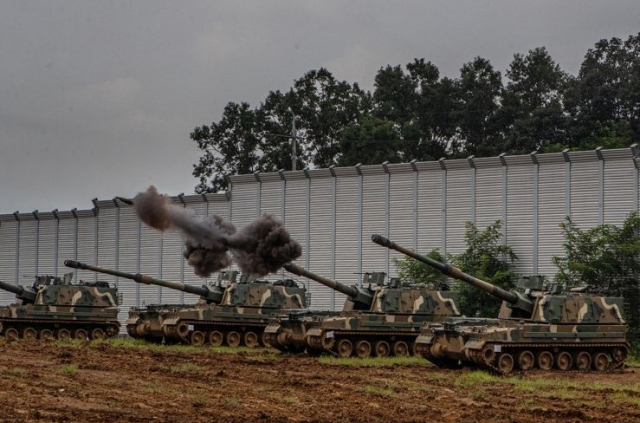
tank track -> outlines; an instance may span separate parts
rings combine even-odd
[[[508,374],[515,369],[526,371],[540,368],[537,357],[530,363],[531,367],[524,369],[516,362],[519,353],[530,352],[535,357],[544,352],[551,353],[552,360],[544,370],[565,371],[591,371],[610,372],[623,368],[629,349],[629,344],[621,343],[556,344],[499,344],[487,343],[482,350],[473,350],[469,352],[469,360],[461,360],[461,364],[471,364],[495,374],[504,375]],[[458,360],[434,357],[429,346],[417,345],[415,351],[440,368],[451,368],[452,361],[457,364]],[[589,361],[585,368],[577,368],[577,364],[572,361],[568,364],[568,368],[560,368],[556,360],[562,352],[568,352],[573,360],[579,353],[588,353]],[[606,366],[596,367],[592,359],[602,353],[607,355]],[[507,354],[511,356],[511,366],[508,365],[509,359],[506,366],[501,360],[501,356]],[[502,352],[494,353],[494,347],[500,345]]]
[[[32,328],[36,331],[38,338],[43,330],[48,330],[52,332],[54,338],[58,339],[58,334],[63,328],[70,332],[81,329],[87,332],[87,336],[92,340],[91,332],[95,329],[102,329],[104,338],[111,338],[118,335],[120,327],[120,323],[116,320],[107,321],[103,320],[67,320],[37,319],[21,318],[19,319],[0,319],[0,330],[5,337],[8,331],[12,329],[17,330],[19,337],[22,337],[25,329]]]

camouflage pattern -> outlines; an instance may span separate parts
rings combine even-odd
[[[117,289],[106,282],[82,282],[71,284],[72,272],[62,278],[47,276],[38,276],[31,287],[24,287],[0,282],[0,288],[15,293],[19,303],[0,308],[0,331],[9,339],[25,338],[32,339],[40,338],[75,339],[101,339],[118,335],[120,325],[117,319],[119,299]]]
[[[302,310],[307,308],[307,300],[306,289],[290,279],[272,283],[262,280],[252,280],[246,275],[241,275],[238,281],[238,271],[220,272],[217,282],[208,286],[196,287],[179,283],[160,280],[146,275],[131,274],[75,262],[64,263],[70,266],[103,273],[112,274],[141,283],[164,286],[186,292],[200,294],[200,299],[196,304],[178,305],[151,305],[144,307],[134,307],[130,309],[128,318],[125,322],[129,336],[155,341],[190,343],[196,345],[209,344],[214,346],[227,345],[233,346],[246,345],[250,347],[265,345],[262,335],[272,313],[287,310]]]
[[[388,284],[384,284],[385,274],[381,272],[364,273],[361,286],[347,286],[315,274],[299,266],[288,264],[285,269],[300,276],[304,276],[349,295],[342,312],[317,312],[295,313],[273,317],[265,332],[267,342],[276,348],[285,351],[306,351],[310,354],[328,352],[343,357],[354,355],[358,357],[396,355],[412,355],[414,342],[423,323],[437,321],[447,316],[460,316],[457,293],[437,289],[432,286],[402,285],[397,278],[393,278]]]
[[[575,288],[565,292],[557,283],[545,289],[543,276],[522,277],[513,291],[506,291],[487,282],[473,277],[450,265],[438,262],[410,251],[379,235],[375,235],[371,238],[376,243],[401,252],[437,269],[446,275],[474,286],[494,296],[503,300],[498,319],[449,318],[439,323],[425,323],[416,342],[416,351],[439,367],[457,367],[463,364],[477,366],[503,374],[509,373],[515,368],[526,371],[535,368],[546,370],[556,369],[564,371],[572,369],[602,371],[615,369],[623,366],[630,347],[626,337],[628,328],[623,317],[624,301],[622,297],[617,297],[589,294],[587,288]]]

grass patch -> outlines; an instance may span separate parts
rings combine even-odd
[[[178,373],[182,372],[187,373],[198,373],[203,371],[203,368],[201,366],[191,363],[184,363],[184,364],[172,366],[170,367],[170,371],[173,373]]]
[[[0,367],[0,374],[1,374],[13,380],[14,379],[24,378],[27,374],[27,372],[24,368],[18,367],[6,367],[2,366],[4,367]]]
[[[640,356],[632,356],[628,357],[625,363],[630,367],[640,367]]]
[[[208,404],[209,399],[206,395],[202,394],[195,394],[191,396],[191,399],[194,407],[200,407],[204,406]]]
[[[393,397],[395,394],[395,389],[393,385],[389,382],[385,382],[383,386],[379,386],[368,384],[364,386],[364,392],[374,395],[382,397]]]
[[[226,402],[226,406],[230,408],[239,408],[241,405],[238,397],[233,397],[229,398]]]
[[[68,365],[67,365],[61,368],[60,371],[62,374],[71,375],[72,375],[76,374],[77,370],[78,370],[76,365],[72,364]]]
[[[141,392],[147,394],[153,394],[157,393],[161,391],[161,387],[157,381],[154,380],[147,383],[141,387]]]
[[[294,396],[288,396],[284,397],[285,402],[289,405],[296,405],[298,401],[298,399]]]
[[[317,359],[321,364],[350,366],[357,367],[381,367],[399,365],[418,365],[428,367],[432,367],[433,365],[422,357],[415,356],[403,357],[369,357],[364,359],[355,357],[341,358],[330,356],[321,356]]]
[[[465,387],[488,383],[503,383],[506,381],[504,379],[494,376],[486,372],[482,371],[473,371],[471,372],[465,373],[457,377],[455,381],[455,386]]]
[[[640,398],[636,396],[629,395],[628,393],[624,392],[618,392],[611,396],[611,398],[617,402],[622,402],[632,404],[636,406],[640,406]]]

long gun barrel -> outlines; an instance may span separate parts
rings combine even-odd
[[[34,303],[37,293],[29,289],[19,285],[15,285],[0,281],[0,289],[6,290],[15,294],[17,298],[27,302]]]
[[[71,260],[67,260],[63,263],[68,267],[78,269],[87,270],[132,280],[136,282],[151,285],[157,285],[197,295],[210,302],[220,303],[222,299],[222,291],[213,290],[205,286],[198,287],[177,282],[168,281],[151,277],[151,276],[138,273],[134,274],[90,265],[84,263]]]
[[[313,280],[318,282],[330,288],[340,292],[350,297],[357,297],[359,292],[356,288],[345,285],[338,282],[316,274],[309,271],[302,267],[296,265],[291,263],[284,265],[285,270],[302,277],[306,277]]]
[[[458,280],[466,282],[482,290],[487,292],[496,297],[511,304],[516,304],[519,300],[519,296],[489,283],[462,272],[459,268],[433,260],[408,249],[398,245],[384,236],[376,234],[372,236],[372,241],[380,245],[399,252],[437,269],[444,274]]]

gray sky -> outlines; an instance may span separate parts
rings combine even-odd
[[[372,89],[374,75],[381,66],[405,64],[417,57],[432,61],[445,76],[456,77],[461,66],[478,55],[487,59],[503,74],[514,55],[544,45],[565,71],[576,74],[587,50],[602,38],[625,38],[640,31],[640,2],[636,0],[604,1],[572,0],[377,1],[373,0],[326,1],[311,0],[269,1],[89,1],[11,0],[0,2],[0,213],[61,210],[92,208],[91,198],[108,199],[116,195],[131,196],[154,183],[162,193],[192,193],[197,181],[190,173],[200,154],[188,135],[194,127],[218,121],[227,102],[247,101],[254,107],[272,90],[286,90],[307,71],[325,66],[338,78]]]

